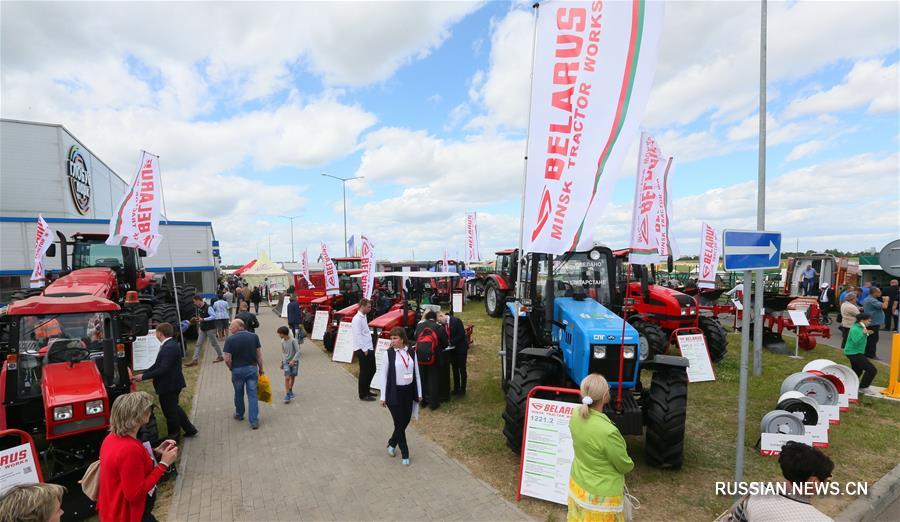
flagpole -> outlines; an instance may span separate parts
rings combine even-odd
[[[530,137],[530,131],[531,109],[533,93],[533,80],[536,44],[537,25],[539,13],[539,1],[532,5],[535,13],[534,17],[531,72],[529,76],[529,96],[528,113],[526,123],[526,148],[523,165],[522,188],[519,232],[518,237],[515,296],[514,306],[515,312],[513,316],[512,356],[509,376],[506,375],[506,354],[502,353],[502,377],[505,382],[511,379],[515,369],[518,339],[519,314],[522,285],[521,280],[523,253],[523,241],[522,236],[524,227],[525,204],[527,185],[527,173],[528,149]]]
[[[182,319],[175,275],[174,264],[174,258],[172,252],[170,240],[166,240],[167,248],[170,260],[170,269],[172,277],[174,298],[178,322],[177,331],[181,334],[180,336],[182,343],[182,349],[186,351],[183,334],[181,327]],[[157,163],[160,174],[160,195],[162,200],[163,210],[166,216],[166,223],[168,226],[169,217],[166,206],[165,201],[161,170],[161,166],[159,162],[159,156],[155,155],[157,158]],[[146,151],[142,151],[143,153],[154,155]]]

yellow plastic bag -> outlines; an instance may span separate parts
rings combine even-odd
[[[267,403],[272,403],[272,390],[270,378],[267,374],[261,374],[258,379],[257,394],[258,400]]]

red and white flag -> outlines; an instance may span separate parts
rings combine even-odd
[[[46,271],[44,263],[44,257],[48,249],[52,243],[52,232],[49,226],[40,213],[37,222],[35,241],[34,260],[34,268],[30,278],[30,288],[39,288],[44,286],[46,277]]]
[[[632,222],[629,262],[635,264],[649,264],[663,261],[674,254],[669,236],[670,206],[667,195],[667,184],[674,158],[664,156],[658,143],[649,133],[642,133],[639,152]]]
[[[638,137],[638,129],[653,81],[664,10],[663,2],[640,0],[596,2],[550,0],[540,3],[537,16],[528,147],[522,243],[525,252],[561,254],[574,249],[583,250],[593,246],[593,234],[619,175],[620,167],[633,140]]]
[[[362,289],[363,297],[367,299],[371,299],[374,287],[376,261],[374,253],[374,246],[367,236],[361,235],[361,267],[363,271],[362,278]]]
[[[481,260],[478,240],[477,217],[477,212],[466,213],[466,263],[480,262]]]
[[[440,271],[446,272],[450,271],[449,270],[449,266],[448,253],[446,249],[443,251],[442,266],[442,270]]]
[[[325,242],[321,242],[321,255],[324,269],[325,287],[326,295],[335,295],[340,293],[338,275],[336,268],[328,252],[327,246]]]
[[[715,228],[704,222],[701,229],[701,246],[699,258],[698,273],[698,288],[715,288],[717,271],[720,254],[720,246],[719,237]]]
[[[105,244],[139,248],[146,251],[148,255],[155,255],[163,236],[158,232],[162,206],[161,195],[161,181],[157,156],[143,151],[139,168],[131,185],[114,216],[110,219],[109,234]]]
[[[308,257],[308,249],[306,249],[302,252],[301,259],[301,274],[306,282],[309,289],[315,288],[310,278],[309,270]]]

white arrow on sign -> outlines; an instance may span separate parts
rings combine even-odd
[[[767,254],[770,260],[777,252],[777,249],[773,242],[770,241],[768,246],[734,246],[726,247],[726,255],[765,255]]]

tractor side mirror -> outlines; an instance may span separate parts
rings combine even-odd
[[[669,255],[667,259],[667,271],[668,273],[672,273],[674,269],[674,259],[672,255]]]
[[[48,257],[55,257],[56,255],[56,245],[53,243],[51,243],[47,250],[45,254]]]
[[[138,255],[138,256],[142,258],[147,257],[147,253],[145,250],[141,249],[137,249]]]
[[[123,313],[118,316],[119,326],[119,332],[121,337],[137,337],[147,335],[149,331],[149,323],[145,314],[141,313]]]

